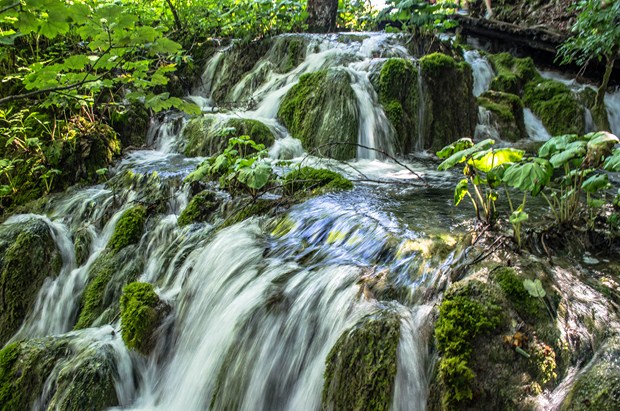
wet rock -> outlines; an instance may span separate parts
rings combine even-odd
[[[121,324],[123,340],[128,348],[136,350],[145,355],[148,355],[154,347],[156,342],[156,331],[163,320],[169,313],[171,309],[169,305],[161,300],[154,290],[152,284],[138,282],[134,282],[125,286],[120,300],[121,312]]]
[[[301,140],[303,148],[309,151],[320,148],[320,154],[339,160],[347,160],[355,158],[359,124],[359,116],[356,97],[351,85],[350,75],[344,70],[330,69],[303,75],[295,86],[290,89],[283,99],[278,112],[278,117],[296,139]]]
[[[422,57],[419,62],[419,69],[423,84],[420,98],[424,105],[424,116],[419,138],[423,139],[423,148],[435,151],[460,138],[473,135],[477,120],[477,107],[473,92],[473,78],[471,67],[465,62],[458,62],[450,56],[440,53],[435,53]]]
[[[521,100],[517,95],[509,93],[492,91],[487,91],[478,98],[478,104],[488,110],[491,114],[491,122],[497,126],[500,135],[503,140],[514,142],[528,137],[524,123],[523,104]]]
[[[80,226],[76,231],[73,236],[74,247],[77,266],[81,266],[87,261],[90,254],[90,249],[93,239],[92,233],[87,226]]]
[[[194,223],[207,221],[213,212],[218,208],[220,204],[214,192],[208,190],[204,190],[193,197],[185,209],[181,213],[177,221],[179,226],[183,226]]]
[[[24,319],[36,300],[38,293],[46,278],[53,278],[59,273],[62,263],[61,257],[49,227],[44,221],[38,218],[31,218],[17,223],[4,224],[0,226],[0,345],[4,344],[20,327]]]
[[[150,114],[143,104],[135,102],[131,104],[123,109],[118,111],[113,111],[110,119],[110,123],[112,127],[118,134],[123,147],[141,147],[146,145],[146,139],[149,126]]]
[[[368,316],[363,319],[352,328],[344,332],[331,350],[326,361],[325,381],[323,389],[322,410],[388,410],[391,405],[397,366],[397,351],[400,335],[400,319],[396,313],[385,310]]]
[[[295,169],[286,175],[283,180],[283,189],[285,193],[290,196],[294,196],[300,199],[322,194],[327,192],[334,191],[349,190],[353,188],[353,183],[338,173],[325,169],[317,169],[310,167],[304,167]]]
[[[267,148],[274,144],[275,138],[269,128],[258,120],[238,118],[219,118],[213,115],[206,115],[191,120],[186,126],[183,131],[183,138],[185,142],[184,154],[188,156],[211,156],[221,154],[227,146],[230,138],[244,135],[248,135],[255,143],[262,144]]]
[[[117,223],[113,234],[107,246],[110,249],[114,251],[118,251],[131,244],[139,243],[143,233],[146,220],[146,211],[145,207],[138,205],[126,210],[121,216]]]

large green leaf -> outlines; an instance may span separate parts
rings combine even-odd
[[[601,189],[605,189],[610,187],[608,176],[605,172],[601,174],[597,174],[593,175],[586,180],[582,184],[582,189],[589,193],[595,193]]]
[[[613,151],[611,156],[606,159],[604,165],[604,169],[611,172],[620,172],[620,149],[619,151],[618,149]]]
[[[523,284],[525,288],[532,297],[543,298],[547,295],[544,289],[540,280],[538,278],[534,281],[527,279],[523,281]]]
[[[489,148],[495,143],[493,139],[487,139],[482,141],[467,149],[456,152],[439,165],[438,168],[441,172],[447,170],[464,161],[475,153],[485,150]]]
[[[588,138],[589,136],[589,140],[587,143],[587,147],[588,151],[596,149],[597,150],[611,150],[616,144],[620,143],[618,137],[611,133],[603,131],[591,133],[583,137]]]
[[[496,150],[492,149],[474,154],[470,163],[477,169],[484,172],[488,172],[500,165],[520,161],[523,157],[525,151],[511,148],[502,148]]]
[[[557,152],[561,151],[566,149],[568,145],[578,140],[580,138],[574,134],[567,135],[557,136],[551,138],[540,147],[538,153],[539,157],[548,158]]]
[[[530,216],[519,208],[520,209],[516,210],[510,215],[509,220],[511,224],[516,225],[520,224],[528,220]]]
[[[264,163],[260,163],[254,167],[241,169],[239,172],[238,179],[243,183],[250,188],[255,190],[259,190],[267,185],[268,182],[272,173],[272,169],[269,165]]]
[[[461,138],[455,142],[450,144],[445,147],[440,151],[436,153],[437,157],[441,159],[444,159],[449,157],[455,153],[469,148],[474,145],[473,141],[469,138]]]
[[[463,179],[456,185],[454,195],[454,204],[457,205],[461,202],[468,192],[468,181],[467,179]]]
[[[524,192],[528,192],[535,196],[548,184],[553,173],[553,167],[547,160],[539,158],[533,158],[531,160],[511,165],[504,173],[502,180],[508,185]]]
[[[581,158],[586,154],[586,141],[579,140],[568,144],[563,150],[556,151],[549,160],[554,168],[558,168],[562,167],[571,160]]]

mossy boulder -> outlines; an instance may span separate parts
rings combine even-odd
[[[214,192],[208,190],[204,190],[193,197],[179,216],[177,221],[179,226],[183,226],[194,223],[207,221],[211,214],[218,208],[220,204]]]
[[[491,120],[498,128],[501,138],[507,141],[514,142],[528,137],[525,127],[523,110],[524,108],[523,103],[517,95],[509,93],[494,91],[487,91],[477,99],[479,105],[489,111],[492,117]]]
[[[18,222],[6,223],[0,226],[0,345],[4,344],[20,327],[27,314],[35,303],[38,293],[46,278],[53,278],[58,274],[62,265],[62,260],[49,226],[40,218],[29,218]]]
[[[493,54],[487,55],[497,75],[492,79],[490,86],[491,90],[499,91],[513,94],[520,95],[526,83],[532,80],[537,80],[541,78],[531,58],[517,58],[506,52],[505,53]]]
[[[301,35],[288,35],[284,36],[278,36],[274,41],[274,43],[268,55],[269,60],[274,64],[274,71],[280,73],[285,73],[289,72],[303,62],[306,53],[307,43],[307,38]]]
[[[270,129],[264,124],[257,120],[240,118],[222,118],[212,115],[207,115],[195,118],[189,121],[183,131],[183,137],[185,141],[184,153],[188,156],[211,156],[219,154],[227,147],[230,138],[244,135],[248,135],[252,140],[259,144],[263,144],[267,148],[274,144],[275,138]]]
[[[170,306],[161,300],[154,290],[152,284],[136,282],[125,285],[120,301],[121,313],[121,324],[123,341],[128,348],[138,351],[147,356],[154,348],[156,341],[156,330],[170,310]]]
[[[561,411],[585,411],[589,410],[606,411],[618,410],[620,406],[620,337],[617,336],[610,339],[601,349],[585,370],[576,380],[572,388],[561,406]]]
[[[398,151],[403,154],[407,154],[413,149],[417,134],[418,114],[418,70],[410,60],[399,58],[391,58],[384,63],[379,74],[378,85],[378,92],[379,100],[383,106],[385,113],[397,132],[399,143]]]
[[[246,198],[240,198],[234,201],[227,202],[223,211],[224,222],[217,228],[222,229],[228,227],[255,216],[268,215],[273,216],[281,204],[278,200],[264,199],[260,198],[256,199]]]
[[[424,106],[424,117],[420,126],[421,136],[417,137],[423,141],[416,143],[426,149],[436,151],[448,144],[462,137],[473,136],[477,120],[477,107],[473,92],[473,77],[471,67],[465,62],[458,62],[450,56],[440,53],[435,53],[422,57],[419,61],[419,67],[422,84],[421,102]]]
[[[353,188],[353,183],[338,173],[324,169],[317,169],[310,167],[295,168],[285,176],[283,180],[283,188],[285,193],[290,196],[296,196],[306,198],[310,196],[317,195],[332,191],[349,190]]]
[[[325,378],[322,397],[322,410],[389,410],[391,405],[397,368],[397,352],[400,335],[400,318],[395,312],[384,310],[368,316],[363,319],[352,328],[344,332],[331,350],[326,360]]]
[[[524,104],[531,109],[534,114],[538,116],[547,130],[552,135],[574,134],[583,135],[585,132],[585,116],[584,107],[581,105],[568,87],[562,83],[551,79],[529,81],[531,82],[526,84],[523,97]]]
[[[117,252],[108,249],[103,251],[91,266],[88,275],[88,282],[82,296],[79,317],[74,329],[80,329],[104,324],[116,317],[119,311],[119,306],[118,302],[124,285],[135,280],[142,271],[144,262],[142,258],[136,256],[137,247],[130,245]]]
[[[357,149],[355,145],[358,140],[359,118],[356,96],[351,86],[351,80],[349,75],[345,70],[330,69],[302,75],[298,83],[289,90],[282,101],[278,114],[278,118],[288,129],[292,136],[300,140],[305,150],[311,151],[320,147],[320,154],[339,160],[349,160],[355,158]]]
[[[139,205],[128,209],[122,214],[117,223],[113,234],[107,246],[110,249],[114,251],[118,251],[131,244],[139,243],[143,233],[146,220],[146,210],[144,206]]]

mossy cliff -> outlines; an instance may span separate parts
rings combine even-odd
[[[0,225],[0,346],[4,344],[20,327],[27,314],[34,304],[39,291],[46,278],[53,278],[59,273],[62,263],[61,257],[49,227],[43,220],[36,218],[31,218],[24,221]]]
[[[320,154],[339,160],[347,160],[355,158],[359,124],[359,116],[356,97],[351,85],[351,79],[346,71],[330,69],[307,74],[301,76],[298,83],[290,89],[283,99],[278,112],[278,119],[288,128],[292,136],[301,140],[302,146],[309,152],[320,147]]]
[[[325,380],[323,389],[322,410],[389,410],[391,405],[397,368],[397,351],[400,335],[400,319],[396,313],[389,311],[382,311],[366,317],[352,328],[344,332],[331,350],[326,360]]]
[[[114,385],[114,379],[117,374],[112,351],[109,346],[83,348],[69,337],[48,337],[11,343],[0,350],[0,411],[39,409],[76,411],[87,410],[99,410],[119,405]],[[51,380],[50,391],[43,390]],[[46,394],[43,398],[42,393]]]
[[[404,154],[411,152],[415,145],[418,129],[418,70],[410,60],[399,58],[391,58],[384,63],[381,69],[378,80],[378,92],[379,100],[383,106],[385,113],[397,132],[399,144],[398,152]]]
[[[507,141],[514,142],[528,137],[527,136],[524,122],[523,105],[521,100],[517,95],[509,93],[497,91],[487,91],[477,99],[479,105],[490,112],[492,123],[496,125],[502,139]]]
[[[170,308],[167,304],[161,301],[155,292],[152,285],[147,283],[134,282],[125,286],[120,299],[122,336],[126,346],[131,349],[138,351],[145,355],[149,354],[155,346],[156,338],[155,331],[169,312]]]
[[[423,148],[435,151],[460,138],[473,135],[477,120],[477,106],[473,94],[473,77],[471,67],[465,62],[458,62],[450,56],[440,53],[434,53],[423,57],[419,61],[419,70],[422,83],[421,102],[424,106],[422,123],[420,127]]]
[[[142,258],[136,258],[137,246],[133,245],[138,242],[142,235],[146,218],[146,212],[143,206],[136,206],[125,211],[121,216],[106,249],[100,254],[90,268],[88,275],[88,282],[82,297],[80,313],[75,329],[80,329],[103,324],[115,317],[119,311],[118,301],[120,297],[123,285],[136,279],[141,272],[144,263]]]
[[[532,110],[532,112],[538,116],[547,130],[552,135],[574,134],[583,135],[585,132],[585,113],[584,108],[566,85],[554,80],[541,80],[531,81],[525,86],[523,97],[524,104]]]
[[[229,138],[247,135],[255,142],[270,147],[275,141],[274,135],[266,125],[257,120],[238,118],[219,118],[213,115],[205,115],[205,116],[194,118],[187,124],[183,131],[183,136],[185,146],[183,152],[188,156],[212,156],[220,153],[227,147]]]

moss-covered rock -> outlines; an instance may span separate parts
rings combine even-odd
[[[267,148],[274,144],[275,138],[270,129],[264,124],[257,120],[240,118],[219,118],[213,115],[205,115],[205,116],[194,118],[187,124],[183,131],[183,137],[185,141],[184,153],[188,156],[212,156],[221,153],[227,146],[230,138],[244,135],[248,135],[252,140],[259,144],[263,144]]]
[[[307,38],[300,35],[288,35],[284,36],[278,36],[274,41],[274,43],[269,53],[269,60],[273,63],[275,71],[279,73],[287,73],[300,64],[304,60],[306,52],[306,44]]]
[[[113,112],[110,119],[110,123],[113,129],[117,132],[123,147],[141,147],[145,145],[150,118],[150,114],[143,104],[135,102],[121,110]]]
[[[435,151],[460,138],[473,135],[477,120],[477,107],[473,92],[473,78],[471,67],[465,62],[458,62],[450,56],[440,53],[435,53],[422,57],[419,61],[419,68],[422,81],[422,92],[420,96],[421,101],[424,106],[424,117],[420,126],[422,143],[423,148]]]
[[[231,226],[251,217],[263,215],[273,215],[280,204],[280,202],[276,200],[258,199],[254,200],[249,198],[241,198],[240,200],[228,202],[224,211],[224,222],[218,227],[221,229]]]
[[[352,328],[344,332],[331,350],[326,360],[326,368],[322,399],[322,410],[389,410],[391,405],[397,368],[397,352],[400,335],[400,319],[396,313],[385,310],[364,318]]]
[[[79,317],[74,329],[80,329],[103,324],[115,317],[119,311],[118,302],[124,285],[135,280],[142,270],[143,262],[141,258],[136,258],[136,246],[128,246],[117,252],[108,249],[102,252],[90,268],[88,275],[88,282],[82,297]]]
[[[116,174],[106,182],[106,186],[118,197],[125,200],[130,192],[134,192],[136,196],[140,201],[150,212],[157,213],[165,213],[168,207],[170,189],[178,188],[180,184],[178,180],[170,178],[166,179],[161,176],[155,171],[148,174],[144,173],[135,172],[131,170],[126,170]]]
[[[514,142],[528,137],[524,123],[523,104],[521,100],[517,95],[509,93],[493,91],[487,91],[477,99],[479,105],[488,110],[491,114],[493,123],[497,125],[501,138],[507,141]]]
[[[310,196],[322,194],[326,192],[333,191],[348,190],[353,188],[353,183],[338,173],[324,169],[317,169],[310,167],[295,168],[285,176],[283,180],[283,186],[284,192],[288,195],[306,198]]]
[[[355,158],[359,124],[359,117],[356,96],[351,86],[351,79],[346,71],[334,69],[330,69],[307,74],[300,77],[298,84],[291,88],[285,96],[278,111],[278,118],[289,130],[292,136],[301,140],[302,146],[309,151],[321,147],[320,154],[340,160],[347,160]]]
[[[517,58],[506,52],[492,55],[494,54],[487,55],[497,75],[492,80],[490,86],[491,90],[499,91],[513,94],[520,95],[526,83],[532,80],[537,80],[541,78],[531,58]]]
[[[400,147],[399,152],[405,154],[411,151],[416,140],[417,133],[418,113],[418,71],[410,60],[399,58],[392,58],[387,60],[381,68],[378,84],[378,94],[387,116],[397,132]]]
[[[207,221],[212,212],[213,212],[219,207],[219,203],[214,192],[208,190],[204,190],[192,198],[189,203],[179,216],[177,221],[180,227],[194,223]]]
[[[93,239],[92,233],[87,226],[80,226],[75,232],[73,236],[74,248],[77,266],[82,266],[87,260],[90,254],[90,250]]]
[[[569,88],[562,83],[554,80],[546,79],[544,80],[533,80],[526,84],[523,97],[524,104],[532,110],[532,112],[538,116],[547,130],[551,135],[574,134],[583,135],[585,132],[585,117],[584,108],[577,100]]]
[[[155,331],[169,312],[170,308],[167,304],[161,301],[155,292],[152,284],[135,282],[125,285],[120,301],[121,311],[121,323],[123,340],[128,348],[138,351],[145,355],[149,354],[155,346],[156,340]]]
[[[107,246],[110,249],[114,251],[118,251],[128,245],[138,243],[140,240],[144,231],[144,227],[146,220],[146,210],[144,206],[138,205],[126,210],[121,216],[117,223],[113,234]]]
[[[587,367],[587,369],[578,377],[568,395],[561,406],[561,411],[585,411],[589,410],[606,411],[618,410],[620,406],[620,337],[613,337],[602,347],[600,351]]]
[[[531,324],[543,320],[548,320],[546,309],[543,302],[538,298],[532,297],[526,289],[524,285],[524,277],[519,275],[513,268],[507,267],[502,267],[493,271],[492,279],[497,283],[521,318]]]
[[[0,346],[4,344],[20,327],[27,314],[34,304],[39,291],[46,278],[54,277],[59,273],[62,263],[61,257],[49,227],[41,218],[31,218],[18,222],[0,225]]]
[[[100,348],[91,347],[81,352],[64,363],[58,375],[55,386],[56,391],[51,399],[47,409],[52,410],[77,411],[90,410],[102,410],[119,405],[114,380],[117,373],[117,366],[114,361],[114,353],[110,346],[104,346]]]

